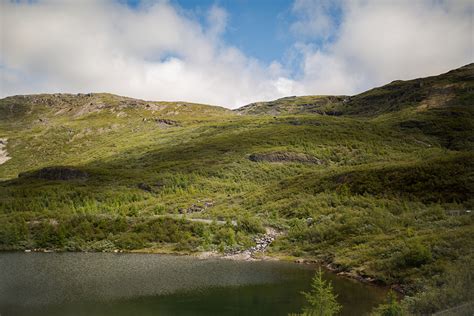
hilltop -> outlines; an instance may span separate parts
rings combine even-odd
[[[413,297],[410,303],[412,311],[427,313],[471,299],[469,276],[474,247],[473,232],[474,182],[473,124],[474,100],[474,64],[441,75],[406,81],[397,81],[355,96],[321,96],[289,97],[270,102],[254,103],[234,111],[214,106],[181,102],[145,101],[103,93],[79,94],[46,94],[8,97],[0,100],[0,134],[3,163],[0,168],[0,250],[53,249],[60,251],[136,251],[188,253],[210,251],[230,253],[257,248],[266,229],[279,232],[265,247],[266,255],[282,258],[316,260],[342,274],[396,288]]]
[[[200,116],[217,115],[230,111],[221,107],[185,102],[177,102],[147,101],[120,96],[107,93],[67,94],[55,93],[57,94],[19,95],[5,98],[0,100],[0,117],[3,122],[18,122],[19,120],[52,116],[59,116],[68,117],[72,119],[90,114],[97,113],[107,112],[115,114],[119,117],[125,115],[125,111],[133,109],[136,110],[146,110],[161,115],[173,115],[184,116],[192,114],[199,114]]]
[[[436,136],[444,146],[454,149],[473,149],[474,133],[473,117],[474,113],[474,64],[470,64],[440,75],[406,81],[398,80],[384,86],[372,89],[354,96],[316,96],[288,97],[268,102],[259,102],[250,104],[235,110],[237,113],[255,115],[322,114],[320,115],[379,118],[390,122],[393,128],[401,128],[411,130],[422,130],[426,135]]]
[[[282,98],[274,101],[251,103],[234,111],[244,114],[263,115],[308,114],[367,116],[375,116],[411,108],[421,111],[426,111],[438,108],[473,105],[474,75],[474,63],[473,63],[440,75],[406,81],[396,80],[389,84],[375,88],[354,96],[295,96]]]

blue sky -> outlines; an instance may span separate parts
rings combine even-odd
[[[220,105],[233,108],[257,101],[269,100],[291,95],[352,95],[389,82],[438,74],[474,62],[473,5],[471,0],[234,0],[103,0],[92,1],[20,0],[16,1],[0,1],[1,46],[0,51],[0,97],[17,94],[66,92],[71,93],[107,92],[150,100],[188,101]]]
[[[226,30],[223,34],[222,39],[226,44],[234,46],[244,52],[247,56],[255,58],[264,63],[270,64],[274,61],[285,63],[288,59],[294,44],[302,39],[298,35],[291,31],[291,26],[299,18],[298,13],[293,10],[294,1],[290,0],[170,0],[175,7],[181,8],[193,18],[198,19],[202,25],[206,25],[206,16],[209,9],[216,6],[225,10],[228,14]],[[341,16],[340,4],[334,0],[328,11],[329,17],[336,22],[335,27],[340,22]],[[318,35],[304,39],[310,40],[311,44],[320,47],[334,39],[331,37],[323,41]],[[138,0],[127,0],[126,4],[132,8],[137,9],[148,3]],[[298,69],[293,64],[288,64],[294,74]],[[334,30],[330,35],[334,36],[337,32]]]
[[[224,40],[231,45],[235,46],[249,55],[268,63],[274,60],[282,59],[294,39],[288,31],[290,24],[292,2],[287,0],[263,0],[259,1],[245,0],[216,1],[210,0],[184,0],[175,2],[186,10],[200,12],[204,12],[212,6],[217,5],[226,10],[229,14],[227,30],[224,34]]]

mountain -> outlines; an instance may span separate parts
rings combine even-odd
[[[473,63],[442,75],[407,81],[397,81],[355,96],[323,96],[289,97],[270,102],[255,103],[233,111],[219,107],[181,102],[159,102],[139,100],[108,94],[46,94],[8,97],[0,100],[0,158],[0,179],[0,250],[49,249],[73,251],[110,251],[193,252],[200,251],[237,252],[257,245],[265,229],[279,232],[265,254],[281,258],[306,258],[319,261],[341,273],[380,284],[393,286],[415,297],[410,308],[426,313],[469,299],[470,290],[452,280],[473,264],[474,222],[471,210],[474,206],[473,100]]]
[[[451,149],[473,149],[474,135],[473,131],[474,101],[474,64],[470,64],[441,75],[405,81],[399,80],[354,96],[314,96],[290,97],[268,102],[258,102],[247,105],[236,110],[237,113],[255,115],[319,114],[326,115],[374,118],[378,116],[380,120],[391,120],[391,127],[398,128],[421,130],[427,135],[436,136],[443,145]]]
[[[238,113],[248,115],[278,115],[301,114],[314,114],[341,115],[342,113],[335,109],[351,98],[347,96],[291,96],[267,102],[258,102],[249,104],[235,110]]]
[[[441,75],[405,81],[398,80],[384,86],[372,89],[354,96],[295,96],[282,98],[274,101],[252,103],[235,110],[242,114],[261,115],[310,114],[369,116],[374,116],[392,112],[397,112],[409,108],[425,111],[440,108],[472,105],[474,100],[474,63],[462,67]]]

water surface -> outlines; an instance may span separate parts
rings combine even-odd
[[[285,262],[242,262],[214,259],[203,260],[185,256],[138,254],[83,253],[0,253],[0,312],[1,316],[18,315],[286,315],[291,312],[299,312],[305,303],[300,291],[308,290],[316,265],[301,265]],[[385,290],[365,285],[326,273],[326,278],[332,281],[338,300],[343,306],[342,315],[362,315],[367,313],[384,298]]]

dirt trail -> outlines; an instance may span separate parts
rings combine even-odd
[[[188,221],[195,222],[199,222],[207,224],[210,224],[215,223],[219,225],[224,225],[228,222],[221,220],[215,220],[199,218],[194,218],[186,216],[183,214],[166,214],[164,215],[155,215],[155,217],[169,217],[175,219],[184,219]],[[231,223],[234,227],[235,225],[236,227],[237,223],[235,220],[232,220]]]
[[[0,138],[0,165],[4,163],[10,159],[12,158],[8,156],[8,153],[6,149],[7,141],[7,139],[5,138]]]

